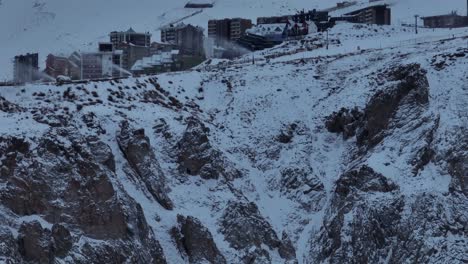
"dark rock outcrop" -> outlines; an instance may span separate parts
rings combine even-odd
[[[53,251],[50,239],[50,230],[43,229],[41,225],[38,221],[34,221],[29,223],[23,223],[19,230],[18,243],[19,247],[19,251],[26,261],[31,261],[35,263],[45,263],[43,264],[51,263],[53,259]]]
[[[342,133],[345,139],[349,138],[355,135],[359,146],[365,146],[368,148],[372,148],[382,140],[385,132],[390,127],[390,121],[402,104],[409,104],[416,108],[418,106],[427,104],[429,97],[428,92],[429,84],[426,75],[426,71],[422,69],[419,64],[411,64],[398,67],[384,74],[391,86],[385,89],[379,91],[371,98],[362,112],[355,108],[351,110],[346,109],[342,109],[338,112],[334,113],[326,119],[325,123],[328,130],[334,133]]]
[[[278,250],[278,251],[280,255],[283,259],[291,260],[295,260],[296,258],[296,252],[293,244],[289,237],[285,231],[283,231],[281,240],[281,244]]]
[[[364,166],[357,170],[352,170],[342,175],[336,183],[336,188],[331,203],[331,210],[324,221],[324,225],[318,240],[321,246],[320,252],[315,252],[316,261],[322,262],[328,259],[333,263],[339,263],[346,260],[346,252],[358,252],[361,254],[375,254],[378,247],[381,248],[384,237],[392,235],[394,231],[382,230],[388,228],[393,229],[393,223],[399,219],[399,214],[402,209],[403,204],[401,199],[395,198],[385,207],[374,208],[372,203],[368,204],[360,201],[365,197],[371,194],[380,193],[388,193],[399,190],[397,186],[382,175],[377,173],[367,166]],[[368,255],[364,256],[355,256],[356,263],[367,263],[372,262]],[[352,224],[347,222],[346,215],[354,215]],[[352,237],[343,241],[343,231],[348,227],[346,235]],[[367,250],[375,250],[372,252],[366,253]],[[364,251],[364,247],[369,248]]]
[[[15,104],[12,103],[5,99],[4,97],[0,96],[0,111],[2,111],[8,113],[15,113],[24,111],[24,109]]]
[[[177,161],[179,165],[179,172],[190,175],[198,175],[204,179],[219,179],[221,176],[228,180],[239,178],[242,174],[236,169],[226,160],[221,152],[213,148],[208,139],[209,129],[202,122],[194,118],[187,118],[187,128],[182,138],[177,145],[177,152],[178,154]]]
[[[462,263],[460,254],[464,245],[463,239],[449,240],[448,236],[463,237],[468,233],[466,227],[468,220],[463,214],[467,209],[466,197],[462,194],[446,195],[416,194],[409,199],[400,193],[399,188],[382,175],[374,172],[371,168],[363,167],[358,170],[353,170],[342,175],[336,183],[337,187],[331,201],[330,211],[326,215],[323,223],[323,227],[315,239],[318,246],[314,247],[311,252],[313,262],[345,263],[378,263],[384,257],[388,263],[399,263],[403,262],[420,263],[426,263],[436,260],[450,260],[454,263]],[[435,240],[427,240],[427,236],[435,238]]]
[[[205,263],[220,264],[227,263],[224,257],[218,249],[213,239],[211,234],[207,228],[203,226],[199,220],[190,216],[186,217],[179,215],[177,217],[178,226],[173,228],[171,231],[180,252],[188,257],[190,263]]]
[[[359,191],[364,192],[389,192],[399,189],[395,184],[391,182],[381,174],[377,173],[371,168],[367,166],[363,166],[358,170],[353,170],[346,173],[341,176],[336,183],[336,187],[335,192],[340,199],[344,199],[353,198],[353,195]]]
[[[344,108],[340,109],[338,112],[334,112],[325,122],[325,125],[329,132],[336,133],[343,133],[343,138],[348,139],[354,136],[362,118],[364,114],[356,107],[351,110]]]
[[[0,226],[0,262],[7,263],[21,263],[23,258],[20,254],[18,247],[18,243],[14,236],[9,228],[2,226]]]
[[[254,203],[247,203],[230,201],[221,219],[221,227],[220,231],[224,234],[226,240],[234,249],[245,252],[246,263],[264,263],[255,261],[255,259],[270,259],[269,253],[262,248],[262,245],[266,245],[270,250],[280,250],[281,257],[287,259],[293,259],[295,256],[295,251],[291,244],[285,236],[284,243],[280,240],[268,221],[262,217],[257,207]]]
[[[60,224],[54,224],[51,231],[52,241],[52,246],[54,250],[54,254],[59,257],[65,257],[67,254],[71,249],[73,245],[73,240],[71,235],[68,229],[62,225]]]
[[[441,153],[438,159],[447,162],[448,172],[452,177],[452,180],[449,188],[453,192],[458,192],[462,193],[468,198],[468,151],[467,153],[468,145],[468,129],[461,129],[460,134],[453,137],[455,138],[453,143],[453,147],[446,153]]]
[[[162,171],[150,144],[149,138],[145,135],[145,131],[142,129],[132,129],[127,121],[121,123],[121,130],[117,138],[118,143],[121,150],[132,169],[135,171],[139,178],[145,185],[148,190],[158,202],[165,208],[169,210],[173,210],[173,204],[168,195],[169,189],[166,185],[166,180],[163,171]]]
[[[308,211],[317,211],[321,209],[323,205],[323,199],[325,198],[324,185],[316,175],[312,169],[305,166],[301,166],[299,167],[290,167],[280,170],[281,176],[279,184],[279,188],[282,195],[301,204],[302,207]]]
[[[128,196],[121,186],[112,184],[115,168],[110,148],[105,144],[92,137],[82,137],[74,129],[53,129],[37,140],[33,151],[29,150],[29,145],[25,139],[3,138],[0,147],[2,166],[8,168],[3,170],[0,179],[0,201],[7,213],[21,216],[38,215],[52,225],[51,229],[43,228],[39,222],[25,222],[19,230],[18,250],[23,258],[38,263],[48,263],[57,258],[71,257],[77,263],[107,263],[115,261],[101,262],[94,258],[94,252],[100,256],[113,255],[109,252],[120,252],[127,259],[138,258],[140,263],[165,263],[163,252],[151,229],[147,226],[146,221],[140,206]],[[73,247],[77,236],[99,240],[108,245],[106,250],[92,246],[87,254],[83,252],[85,247]],[[10,253],[5,257],[15,258]]]

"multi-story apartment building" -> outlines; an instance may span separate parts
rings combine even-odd
[[[237,18],[233,18],[230,22],[230,39],[231,41],[235,41],[239,39],[244,35],[246,30],[251,28],[252,26],[252,21],[248,19]]]
[[[137,46],[142,46],[149,47],[151,43],[151,34],[149,33],[139,33],[135,32],[131,27],[129,30],[125,31],[118,32],[116,31],[110,33],[110,42],[115,46],[113,47],[118,48],[122,44],[131,44]]]
[[[81,75],[80,73],[81,79],[96,79],[108,77],[121,77],[126,75],[125,71],[122,66],[123,59],[122,58],[124,53],[120,50],[115,50],[111,51],[105,50],[101,50],[97,52],[80,53]]]
[[[28,54],[15,56],[14,61],[14,82],[19,83],[24,83],[33,81],[38,80],[38,69],[39,71],[38,62],[38,53]]]
[[[344,15],[351,22],[368,24],[387,25],[391,25],[391,9],[386,5],[374,5],[376,6],[371,6],[348,13]]]
[[[247,19],[237,18],[230,19],[226,19],[214,20],[208,20],[208,37],[214,40],[214,44],[217,46],[226,46],[231,42],[236,41],[244,35],[246,30],[252,27],[252,21]]]
[[[204,36],[202,28],[188,24],[181,24],[175,25],[171,25],[162,29],[161,30],[161,41],[165,43],[176,45],[182,53],[187,55],[204,56],[203,41]]]
[[[425,27],[434,28],[450,28],[467,27],[468,25],[468,16],[461,16],[454,12],[449,14],[445,15],[423,17],[424,25]]]
[[[230,38],[230,19],[222,19],[218,20],[209,20],[208,23],[208,38],[214,40],[214,44],[217,46],[224,46],[224,44],[228,42]]]
[[[46,66],[45,73],[51,77],[56,78],[61,75],[64,76],[70,76],[71,74],[71,64],[68,57],[58,56],[51,54],[50,53],[47,57],[46,62]]]

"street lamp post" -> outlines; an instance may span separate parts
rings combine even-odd
[[[419,15],[415,15],[415,34],[418,34],[418,21]]]

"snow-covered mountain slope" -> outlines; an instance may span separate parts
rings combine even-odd
[[[77,50],[88,51],[95,50],[97,42],[108,40],[108,33],[115,30],[126,30],[131,27],[138,31],[147,31],[153,33],[155,41],[159,39],[159,28],[188,16],[187,23],[192,23],[206,28],[208,20],[213,18],[236,17],[243,17],[255,20],[259,16],[289,14],[301,9],[320,9],[334,6],[339,0],[289,0],[263,0],[259,1],[245,0],[217,0],[213,8],[206,9],[190,18],[198,9],[184,9],[187,0],[175,0],[171,1],[155,0],[141,0],[135,1],[115,0],[111,2],[90,0],[74,1],[48,0],[3,0],[0,5],[0,32],[2,42],[0,52],[0,80],[12,78],[12,60],[15,55],[30,52],[40,52],[40,62],[44,62],[48,53],[67,54]],[[464,0],[449,0],[445,1],[431,0],[387,0],[378,2],[385,2],[391,4],[393,9],[393,23],[412,23],[414,14],[425,15],[444,13],[455,10],[465,14],[466,7]],[[351,10],[361,6],[356,4]],[[369,1],[359,0],[358,3]]]
[[[468,243],[467,130],[468,33],[466,29],[447,31],[424,30],[416,37],[404,27],[384,27],[343,24],[330,31],[331,49],[325,50],[320,34],[311,35],[304,41],[292,42],[255,54],[255,66],[250,56],[229,62],[208,62],[192,71],[117,81],[58,86],[51,85],[0,88],[0,259],[17,263],[56,260],[60,263],[237,263],[441,263],[465,263]]]

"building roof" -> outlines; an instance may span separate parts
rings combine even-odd
[[[152,35],[148,32],[142,33],[140,32],[136,32],[131,26],[128,30],[124,31],[112,31],[111,34],[133,34],[150,35],[150,36]]]
[[[194,28],[200,31],[204,31],[204,28],[203,28],[199,26],[194,26],[190,24],[186,24],[182,22],[177,24],[176,25],[172,24],[162,27],[161,30],[174,29],[179,29],[183,28],[190,27]]]
[[[286,23],[276,23],[274,24],[261,24],[257,25],[250,29],[247,29],[247,33],[262,36],[264,36],[276,34],[282,34],[284,31],[287,25]]]
[[[178,55],[178,49],[177,51],[165,52],[148,57],[144,57],[144,58],[137,61],[135,63],[130,70],[135,71],[143,70],[146,68],[150,68],[156,66],[162,65],[165,63],[173,63],[172,54],[173,56],[176,52]]]

